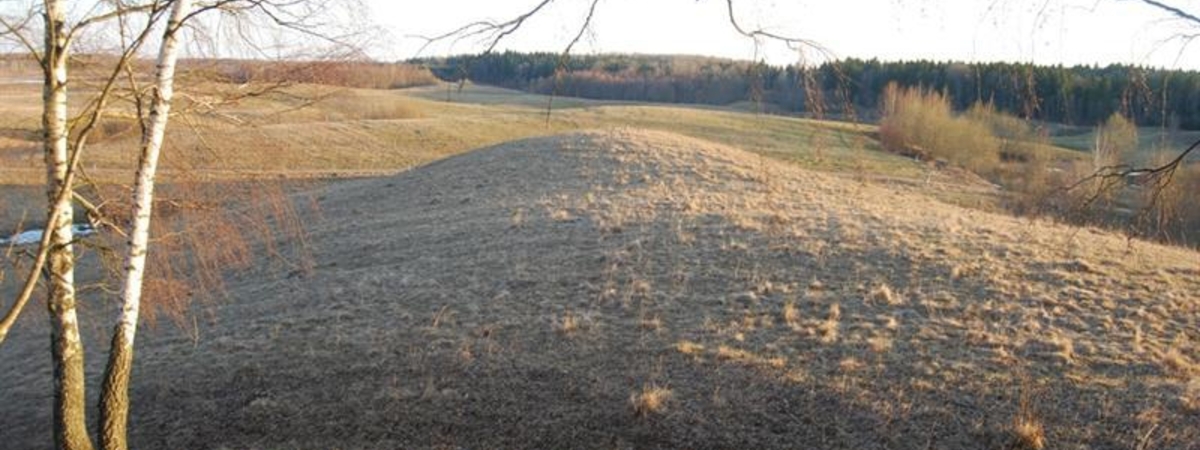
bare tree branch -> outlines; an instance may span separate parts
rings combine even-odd
[[[116,65],[107,78],[104,86],[90,105],[86,106],[84,116],[76,120],[85,120],[82,130],[72,146],[66,171],[66,176],[55,197],[53,204],[74,198],[73,187],[79,172],[79,162],[89,138],[95,127],[103,118],[107,105],[117,81],[136,56],[140,48],[145,42],[161,16],[161,10],[151,10],[151,14],[137,38],[124,50]],[[46,224],[36,254],[34,264],[29,273],[21,291],[0,322],[0,344],[4,339],[27,303],[37,285],[38,277],[44,266],[52,247],[50,243],[54,233],[50,232],[63,224],[56,223],[57,215],[51,215]]]
[[[68,35],[68,41],[72,40],[83,30],[92,25],[98,24],[112,20],[122,18],[129,15],[153,11],[151,10],[160,9],[166,6],[156,0],[150,3],[125,6],[119,6],[113,10],[103,14],[89,17],[79,22],[73,27]],[[164,0],[167,4],[176,0]]]
[[[41,68],[45,71],[44,63],[40,52],[37,47],[24,33],[24,31],[37,15],[31,10],[21,17],[20,22],[14,23],[0,14],[0,26],[4,29],[0,29],[0,37],[10,36],[23,47],[28,52],[30,57],[36,60]]]
[[[1148,167],[1137,167],[1126,164],[1120,164],[1101,167],[1091,174],[1064,188],[1064,193],[1076,190],[1088,184],[1094,189],[1079,203],[1078,208],[1085,210],[1117,190],[1129,185],[1137,185],[1150,190],[1150,197],[1147,204],[1141,206],[1138,217],[1142,218],[1156,207],[1165,193],[1171,186],[1179,169],[1185,165],[1188,156],[1200,148],[1200,140],[1197,140],[1186,149],[1171,160],[1158,166]]]
[[[1180,19],[1195,23],[1200,24],[1200,17],[1183,10],[1177,7],[1172,6],[1156,0],[1140,0],[1141,2],[1156,8],[1163,10]]]
[[[764,38],[781,42],[785,44],[790,48],[794,50],[799,50],[805,47],[816,49],[822,53],[829,54],[828,50],[817,42],[803,38],[786,36],[767,31],[761,28],[751,30],[743,27],[739,22],[736,15],[734,7],[734,0],[726,0],[728,18],[731,25],[738,33],[744,36],[755,40]]]
[[[427,47],[437,42],[452,38],[456,41],[477,36],[485,36],[484,40],[491,41],[483,54],[490,54],[502,40],[519,30],[525,22],[555,0],[540,0],[538,4],[528,11],[504,22],[484,21],[477,21],[440,35],[429,37],[415,35],[411,36],[426,40],[425,44],[418,50],[418,54],[422,53]],[[594,11],[595,2],[592,5]]]
[[[562,72],[565,70],[570,57],[570,52],[574,47],[582,38],[590,27],[598,4],[600,0],[592,0],[587,14],[578,32],[575,36],[568,44],[560,56],[554,72],[554,87],[547,101],[546,118],[547,123],[549,123],[554,100]]]

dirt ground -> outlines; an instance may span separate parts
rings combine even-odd
[[[1198,449],[1200,443],[1200,254],[1101,233],[962,209],[927,198],[915,187],[877,185],[809,171],[731,148],[663,132],[615,129],[519,141],[452,157],[394,177],[336,183],[318,193],[318,213],[306,218],[314,270],[291,273],[268,264],[228,276],[228,299],[196,308],[194,327],[162,324],[139,334],[131,429],[134,448],[247,449],[536,448],[939,448]],[[0,448],[48,448],[49,376],[44,317],[33,307],[0,351]],[[102,328],[88,329],[89,372],[100,374]],[[104,305],[91,304],[84,315],[106,314]]]

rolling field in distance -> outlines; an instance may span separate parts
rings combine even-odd
[[[557,98],[548,118],[546,97],[472,84],[385,91],[301,85],[206,113],[201,93],[188,98],[170,132],[164,184],[283,188],[296,209],[307,256],[298,257],[272,238],[247,245],[271,256],[223,276],[220,296],[193,306],[185,321],[150,326],[140,339],[131,440],[140,448],[828,448],[1195,448],[1200,412],[1200,254],[1105,232],[990,212],[1005,193],[978,176],[881,151],[874,126],[701,108]],[[43,315],[27,313],[0,352],[0,382],[0,438],[20,448],[45,447],[50,392]],[[0,89],[0,233],[41,206],[36,88],[4,84]],[[126,183],[136,136],[118,113],[94,147],[85,169],[97,183]],[[79,269],[89,300],[81,309],[87,323],[102,324],[112,308],[99,285],[101,259],[90,248]],[[1067,162],[1087,154],[1044,145],[1038,159]],[[83,330],[88,348],[100,348],[108,330],[98,325]],[[237,214],[245,209],[238,195],[210,207]],[[103,358],[91,357],[88,370],[95,374]],[[8,299],[14,288],[11,278],[0,289]]]

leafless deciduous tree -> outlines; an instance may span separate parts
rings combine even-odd
[[[271,26],[350,48],[347,34],[329,33],[311,21],[347,4],[330,0],[96,0],[89,3],[60,0],[27,1],[22,8],[0,9],[0,37],[24,49],[38,64],[43,75],[42,139],[46,170],[47,219],[32,266],[17,297],[7,304],[0,325],[1,344],[43,278],[47,287],[54,375],[53,435],[56,449],[89,450],[95,447],[87,426],[84,357],[76,308],[74,203],[94,214],[104,214],[75,189],[90,137],[109,111],[119,82],[131,82],[141,123],[140,157],[134,172],[132,199],[128,220],[103,220],[128,240],[122,253],[121,312],[114,329],[100,397],[99,443],[104,450],[127,449],[128,390],[147,267],[156,176],[175,89],[176,68],[186,37],[204,36],[204,19],[212,13],[247,20],[233,29],[233,37],[250,48],[263,51],[254,35]],[[83,114],[73,121],[69,116],[69,87],[78,83],[71,75],[72,48],[92,30],[102,30],[115,37],[116,53],[108,59],[100,87],[83,103]],[[153,66],[154,77],[146,92],[136,86],[142,50],[157,44],[157,54]]]
[[[150,223],[153,205],[156,174],[173,97],[176,66],[179,54],[180,31],[194,6],[193,0],[175,0],[170,7],[170,18],[165,27],[156,64],[156,72],[148,123],[142,134],[139,163],[136,170],[131,223],[124,260],[124,282],[121,292],[121,313],[114,330],[101,393],[100,432],[102,447],[107,450],[127,449],[127,423],[129,408],[128,390],[134,354],[133,346],[139,319],[143,282],[146,270],[146,257],[149,250]]]

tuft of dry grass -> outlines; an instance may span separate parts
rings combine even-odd
[[[1057,333],[1052,336],[1051,341],[1057,349],[1057,356],[1062,359],[1063,362],[1069,364],[1074,363],[1076,355],[1074,342],[1072,341],[1070,337]]]
[[[870,349],[877,354],[883,354],[889,352],[893,347],[893,339],[886,337],[880,336],[869,339],[868,342]]]
[[[673,395],[672,389],[660,386],[655,383],[650,383],[642,387],[640,391],[636,391],[631,394],[629,401],[631,407],[635,415],[639,417],[646,417],[665,412],[667,406]]]
[[[1034,389],[1029,378],[1022,377],[1021,382],[1022,387],[1018,396],[1018,407],[1012,423],[1011,433],[1012,439],[1009,448],[1013,450],[1042,450],[1046,445],[1045,426],[1036,411],[1033,403]]]
[[[830,306],[827,319],[817,328],[821,343],[830,344],[835,342],[839,339],[839,334],[841,311],[839,303],[835,303]]]
[[[782,316],[784,323],[791,327],[795,327],[799,324],[801,317],[800,311],[793,300],[789,300],[782,306]]]
[[[584,326],[582,319],[573,313],[568,312],[558,319],[554,324],[554,329],[558,332],[565,335],[571,335],[582,330]]]
[[[1013,442],[1010,448],[1017,450],[1040,450],[1046,447],[1044,426],[1041,421],[1031,415],[1020,414],[1014,421],[1012,432],[1013,438]]]
[[[1200,376],[1191,380],[1184,388],[1180,398],[1180,402],[1184,409],[1193,413],[1200,413]]]
[[[882,283],[871,292],[870,297],[873,301],[884,304],[893,306],[903,304],[904,300],[902,296],[897,293],[886,283]]]
[[[705,349],[704,345],[690,341],[680,341],[675,344],[676,350],[686,355],[691,355],[693,356],[701,354]]]
[[[1167,373],[1181,378],[1188,379],[1194,376],[1200,375],[1200,366],[1192,362],[1180,349],[1178,343],[1159,355],[1159,362]]]
[[[642,329],[644,330],[658,332],[663,330],[664,324],[660,316],[656,315],[648,318],[643,318],[640,323]]]
[[[550,214],[551,219],[556,222],[571,222],[576,220],[576,217],[567,210],[565,209],[557,209]]]

